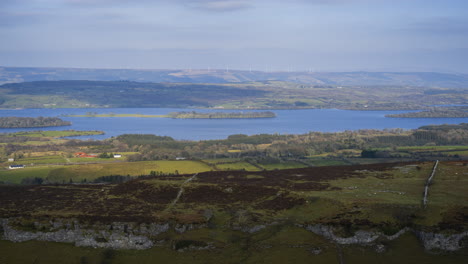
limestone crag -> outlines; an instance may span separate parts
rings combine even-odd
[[[150,237],[152,237],[169,230],[169,224],[146,224],[134,225],[130,223],[113,223],[110,225],[95,225],[91,227],[84,228],[75,221],[71,222],[56,221],[46,225],[36,222],[34,224],[35,231],[29,231],[14,229],[10,224],[9,219],[2,219],[1,224],[3,231],[3,239],[15,242],[21,242],[30,240],[34,240],[58,242],[73,243],[77,246],[83,246],[118,249],[146,249],[150,248],[154,245]],[[48,231],[46,227],[49,227]]]
[[[339,244],[368,244],[373,242],[380,237],[380,233],[360,230],[356,232],[354,236],[350,237],[340,237],[334,234],[333,228],[329,226],[319,224],[317,225],[310,225],[306,226],[306,229],[314,233],[322,236]]]
[[[468,239],[468,231],[458,234],[447,235],[443,234],[429,232],[415,231],[414,232],[419,239],[427,250],[440,249],[446,251],[455,251],[460,249],[464,247],[462,241],[466,236]]]
[[[171,224],[167,223],[159,224],[155,223],[147,224],[116,222],[109,224],[102,224],[84,225],[75,220],[57,220],[46,222],[34,222],[29,225],[19,224],[18,219],[0,219],[0,232],[3,233],[2,239],[14,242],[21,242],[31,240],[72,243],[77,246],[120,249],[147,249],[157,245],[156,239],[159,234],[172,230],[178,233],[182,233],[192,230],[206,227],[206,224]],[[468,238],[468,231],[457,234],[446,234],[426,232],[405,228],[390,236],[377,231],[360,230],[355,232],[353,236],[343,238],[335,234],[336,227],[320,224],[315,225],[296,225],[339,244],[344,245],[356,244],[361,245],[372,245],[377,246],[376,251],[382,252],[386,249],[380,242],[394,240],[407,232],[411,232],[416,235],[427,250],[455,251],[468,246],[465,242]],[[273,225],[282,225],[279,223],[275,223],[248,226],[236,225],[227,228],[253,234]],[[202,249],[214,247],[211,243],[210,245],[196,246]]]
[[[377,231],[366,231],[360,230],[355,232],[354,236],[348,237],[342,237],[335,235],[333,227],[319,224],[317,225],[309,225],[304,228],[314,233],[322,236],[339,244],[370,244],[382,240],[390,241],[396,239],[405,233],[409,231],[413,232],[420,240],[426,250],[432,250],[436,249],[446,251],[455,251],[467,246],[462,244],[462,239],[468,236],[468,231],[458,234],[447,235],[438,233],[424,232],[408,228],[402,229],[393,235],[389,236]]]

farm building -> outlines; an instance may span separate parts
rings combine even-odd
[[[75,152],[75,157],[81,157],[92,158],[96,158],[97,156],[97,154],[88,154],[84,152],[77,152],[76,154]]]
[[[8,162],[14,162],[14,158],[8,158]]]
[[[25,168],[25,165],[11,165],[10,164],[9,169],[20,169]]]
[[[116,158],[120,158],[123,156],[120,154],[113,154],[113,157]]]

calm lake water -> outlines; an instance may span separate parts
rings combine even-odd
[[[73,126],[59,127],[14,129],[0,129],[0,133],[7,133],[19,131],[46,130],[97,130],[104,131],[105,135],[85,137],[95,139],[102,139],[129,133],[138,134],[154,134],[164,136],[170,136],[176,139],[194,140],[223,139],[232,134],[246,134],[250,135],[263,133],[298,134],[314,131],[327,132],[335,132],[348,130],[398,128],[412,129],[431,124],[456,124],[464,122],[468,122],[468,118],[385,118],[386,114],[400,113],[409,111],[355,111],[331,109],[309,109],[305,110],[272,110],[277,114],[277,118],[255,119],[189,119],[114,117],[103,118],[83,117],[60,117],[64,120],[71,121]],[[220,111],[229,112],[235,112],[236,110],[174,109],[166,108],[122,108],[82,109],[38,109],[0,110],[0,116],[36,117],[41,116],[56,116],[74,114],[85,114],[89,112],[96,112],[100,114],[113,113],[124,113],[137,114],[160,115],[178,111],[214,112]]]

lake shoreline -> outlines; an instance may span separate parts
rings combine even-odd
[[[44,109],[3,110],[0,112],[2,116],[18,116],[29,117],[33,116],[58,117],[71,122],[73,126],[43,128],[43,130],[63,130],[67,129],[84,130],[97,130],[104,131],[106,135],[79,138],[99,140],[118,136],[124,134],[150,134],[164,136],[170,136],[175,139],[186,140],[201,140],[224,139],[233,134],[244,134],[248,135],[259,134],[302,134],[314,131],[319,132],[328,132],[353,131],[365,129],[390,129],[394,128],[413,129],[426,125],[447,123],[451,124],[468,123],[468,118],[414,118],[410,119],[396,118],[386,118],[385,115],[403,113],[407,111],[363,111],[332,109],[324,109],[280,110],[272,111],[276,114],[275,118],[204,119],[147,118],[140,116],[166,116],[172,112],[198,112],[203,110],[192,108],[186,109],[176,108],[93,108],[81,109],[75,108],[53,109]],[[104,117],[94,118],[72,117],[86,115],[90,112],[103,113],[111,113],[117,115],[131,115],[135,117],[124,118]],[[35,129],[0,129],[0,133],[5,132],[30,131]],[[219,112],[228,113],[233,111],[218,109],[206,110],[202,113]],[[261,112],[256,109],[243,112]]]

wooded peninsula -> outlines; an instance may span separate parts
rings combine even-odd
[[[71,126],[71,122],[62,120],[62,119],[55,117],[39,117],[35,118],[31,117],[0,117],[0,128],[23,128],[44,127]]]
[[[468,117],[468,108],[463,108],[461,109],[435,109],[426,111],[414,112],[395,114],[386,115],[386,117],[397,118],[464,118]]]

